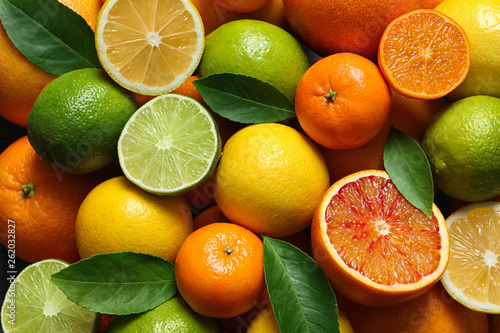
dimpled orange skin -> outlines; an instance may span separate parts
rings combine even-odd
[[[60,173],[57,169],[46,163],[37,155],[29,143],[26,135],[9,145],[0,155],[0,241],[6,248],[11,249],[15,245],[13,253],[18,257],[30,263],[45,259],[56,258],[72,263],[80,259],[75,238],[75,225],[78,209],[88,192],[101,181],[107,178],[108,169],[102,172],[85,175],[71,175]],[[22,186],[32,183],[34,195],[31,199],[22,196]],[[13,234],[16,238],[6,237]]]
[[[295,110],[298,121],[306,133],[316,142],[325,147],[333,149],[348,149],[362,146],[376,136],[382,129],[388,118],[391,102],[391,90],[377,66],[368,59],[353,53],[338,53],[321,59],[312,65],[301,78],[296,89],[295,104]],[[335,97],[327,97],[334,92]]]
[[[271,0],[211,0],[220,7],[229,11],[239,13],[251,13],[256,11],[266,6]]]
[[[250,310],[256,303],[264,290],[265,285],[263,263],[263,244],[261,239],[248,229],[232,223],[213,223],[196,230],[188,236],[180,248],[175,263],[175,277],[178,289],[181,295],[195,312],[205,316],[219,318],[229,318],[238,316]]]
[[[200,14],[205,28],[205,35],[207,35],[221,25],[230,21],[241,19],[255,19],[271,23],[280,27],[286,30],[289,30],[289,25],[284,13],[282,0],[272,0],[259,10],[249,13],[237,13],[229,11],[219,7],[211,0],[192,0],[192,2],[195,6]]]
[[[384,333],[393,332],[416,333],[495,333],[499,330],[488,330],[488,321],[487,314],[469,309],[454,300],[442,286],[441,282],[437,282],[425,293],[407,302],[393,306],[383,307],[366,306],[353,302],[337,293],[337,300],[340,308],[348,317],[356,333]]]
[[[322,56],[340,52],[352,52],[365,56],[373,61],[377,60],[377,50],[379,41],[386,26],[395,18],[409,11],[420,8],[420,0],[363,0],[359,1],[351,0],[318,0],[314,1],[292,0],[283,0],[285,14],[293,31],[314,51]]]

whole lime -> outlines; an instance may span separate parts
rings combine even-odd
[[[185,301],[180,296],[176,296],[153,309],[139,314],[134,314],[115,317],[106,328],[106,333],[133,333],[137,332],[158,333],[170,332],[181,333],[215,333],[220,331],[214,318],[205,317],[200,315],[193,311]]]
[[[199,76],[202,77],[225,72],[250,76],[273,85],[286,95],[293,100],[296,87],[300,78],[310,65],[307,54],[298,41],[291,34],[279,27],[263,21],[247,19],[242,19],[225,23],[206,36],[204,53],[199,66]]]
[[[451,104],[436,116],[425,132],[422,141],[422,147],[429,159],[437,187],[445,194],[456,199],[469,202],[488,200],[500,195],[500,99],[495,97],[480,95],[465,98]]]
[[[471,55],[471,62],[469,71],[465,79],[449,96],[455,100],[474,95],[488,95],[500,98],[500,81],[498,78],[500,75],[500,32],[499,26],[500,18],[500,4],[498,0],[445,0],[434,9],[443,13],[458,23],[465,31],[469,40]]]
[[[44,160],[49,163],[58,171],[63,173],[82,174],[89,173],[103,168],[117,160],[117,142],[121,132],[127,121],[138,107],[134,95],[118,85],[102,69],[89,68],[72,71],[64,74],[50,82],[42,91],[37,98],[28,116],[26,127],[28,139],[38,155]]]

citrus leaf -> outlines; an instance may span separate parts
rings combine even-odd
[[[61,75],[72,70],[84,68],[101,68],[95,48],[93,31],[83,18],[72,10],[56,0],[0,0],[0,19],[9,37],[18,50],[37,66],[50,73],[57,75]]]
[[[130,252],[118,252],[116,253],[99,254],[72,264],[57,273],[53,274],[51,279],[66,295],[73,302],[95,312],[124,315],[143,312],[151,309],[163,303],[172,297],[177,291],[173,264],[161,258],[145,254]]]
[[[433,179],[429,162],[424,152],[417,141],[403,132],[392,127],[384,147],[384,166],[389,176],[397,188],[401,193],[410,203],[423,212],[430,218],[432,217],[432,209],[434,197]]]
[[[264,244],[264,265],[265,277],[272,306],[281,332],[293,332],[330,333],[339,332],[338,311],[336,297],[326,276],[313,259],[299,249],[287,242],[263,236]]]
[[[220,74],[213,74],[193,81],[193,83],[204,100],[213,111],[223,117],[233,121],[248,124],[256,123],[275,122],[281,121],[295,116],[294,106],[291,100],[285,95],[272,85],[255,78],[238,74],[222,73]]]

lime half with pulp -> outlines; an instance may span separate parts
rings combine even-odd
[[[216,122],[208,110],[200,103],[194,99],[186,96],[175,94],[166,94],[157,97],[145,104],[134,113],[123,129],[118,142],[118,152],[119,162],[125,176],[133,183],[144,190],[159,195],[173,195],[185,193],[208,179],[214,171],[221,152],[221,140]]]
[[[89,332],[95,332],[99,326],[100,315],[76,304],[68,299],[58,287],[50,281],[51,275],[68,266],[66,262],[56,259],[46,259],[27,266],[14,280],[7,291],[1,310],[1,319],[3,332],[30,333]]]

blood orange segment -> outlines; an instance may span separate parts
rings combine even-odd
[[[378,58],[380,69],[394,90],[407,97],[430,100],[437,99],[446,95],[456,88],[466,78],[470,65],[470,46],[465,32],[460,25],[445,15],[432,9],[419,9],[400,16],[391,22],[385,30],[379,43]]]
[[[331,281],[336,290],[355,301],[367,305],[389,305],[409,300],[421,294],[432,286],[442,275],[447,265],[449,252],[449,238],[444,218],[435,204],[432,218],[428,218],[425,214],[408,202],[397,189],[385,171],[365,170],[348,176],[335,183],[325,194],[315,213],[311,229],[313,253],[316,260]]]

